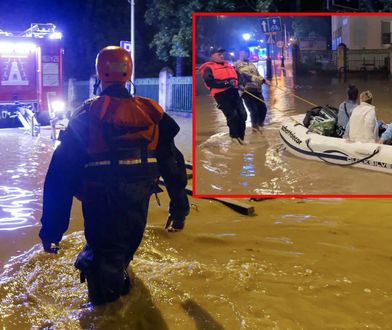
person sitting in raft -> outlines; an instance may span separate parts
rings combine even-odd
[[[378,142],[380,144],[392,144],[392,123],[391,123],[387,125],[387,129],[382,133],[381,137]]]
[[[368,90],[360,93],[360,104],[353,109],[351,116],[348,123],[345,131],[344,138],[346,138],[351,142],[374,142],[378,141],[378,125],[377,121],[376,116],[375,106],[372,105],[373,97],[371,92]]]
[[[347,100],[341,103],[339,106],[338,116],[337,121],[336,132],[339,137],[343,137],[345,130],[346,127],[350,117],[353,110],[358,104],[358,98],[359,92],[357,87],[353,85],[349,85],[346,92],[347,94]]]

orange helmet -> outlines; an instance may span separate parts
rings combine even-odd
[[[111,82],[115,83],[117,82],[124,83],[128,81],[131,77],[133,64],[132,63],[132,59],[128,51],[120,47],[116,46],[107,46],[101,50],[98,54],[96,58],[96,72],[99,79],[104,82]]]

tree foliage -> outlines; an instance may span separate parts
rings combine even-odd
[[[294,38],[308,37],[309,35],[318,36],[324,36],[329,34],[331,30],[330,21],[330,17],[305,16],[299,16],[293,17],[293,21],[292,26],[294,33]]]
[[[182,0],[150,0],[149,7],[145,15],[146,23],[152,26],[157,31],[150,45],[155,51],[158,58],[167,61],[170,56],[178,57],[190,57],[191,53],[192,37],[192,12],[217,11],[233,11],[235,7],[233,0],[209,0],[211,1],[195,0],[190,1]]]

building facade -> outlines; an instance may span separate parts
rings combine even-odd
[[[387,49],[391,47],[392,43],[392,16],[332,16],[332,49],[336,51],[338,45],[342,43],[346,45],[348,49],[356,50],[365,49],[370,49],[374,50],[379,49]]]

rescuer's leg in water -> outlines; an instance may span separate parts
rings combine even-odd
[[[78,257],[75,264],[87,281],[90,301],[95,305],[99,305],[114,301],[122,295],[127,294],[131,286],[131,282],[127,273],[127,268],[141,242],[145,227],[150,196],[153,192],[156,184],[152,182],[127,183],[121,181],[110,184],[106,183],[106,190],[99,199],[95,194],[93,203],[83,202],[83,214],[85,221],[85,232],[87,244]]]
[[[255,96],[261,99],[262,100],[264,100],[262,93],[256,92],[252,92],[253,96],[246,93],[243,94],[242,97],[250,113],[251,118],[252,128],[253,130],[258,132],[264,125],[264,121],[266,116],[267,110],[267,108],[265,104],[254,97]]]
[[[223,112],[226,118],[227,124],[229,128],[229,133],[230,137],[235,139],[239,139],[240,143],[242,144],[245,135],[246,119],[247,115],[241,99],[238,95],[238,90],[232,89],[224,93],[220,93],[215,96],[219,109]]]

